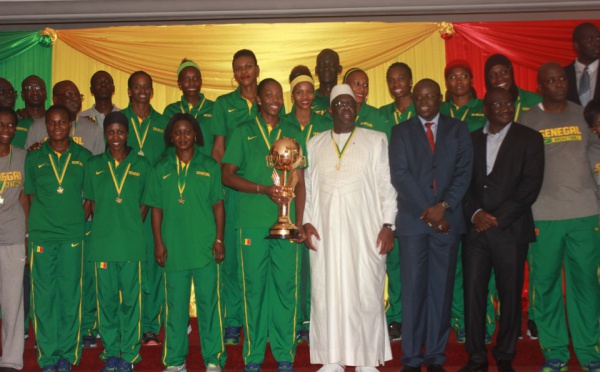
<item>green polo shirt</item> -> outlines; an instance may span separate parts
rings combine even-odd
[[[233,132],[229,145],[223,158],[223,162],[237,166],[239,175],[249,181],[263,185],[274,185],[271,178],[274,168],[267,166],[266,159],[270,152],[270,147],[277,139],[285,137],[293,138],[300,143],[302,142],[302,133],[290,125],[277,125],[269,134],[267,125],[261,117],[257,116],[256,118],[240,126]],[[276,222],[278,210],[277,206],[267,195],[250,193],[238,192],[237,228],[268,228]],[[294,220],[294,201],[290,209],[290,217]]]
[[[25,118],[18,121],[15,135],[10,143],[14,146],[23,149],[25,148],[25,144],[27,137],[29,128],[33,122],[33,118]]]
[[[200,147],[202,153],[211,157],[214,141],[215,130],[213,126],[212,114],[213,110],[214,102],[205,98],[204,94],[199,93],[200,99],[199,103],[191,108],[189,103],[185,99],[183,95],[181,97],[181,101],[176,102],[169,105],[165,108],[163,115],[168,121],[175,113],[190,113],[198,122],[202,132],[204,142],[204,146]]]
[[[326,116],[330,117],[329,111],[330,103],[330,97],[321,95],[316,88],[315,91],[315,95],[314,100],[311,106],[313,112],[319,115]]]
[[[25,164],[25,178],[24,189],[25,193],[34,195],[30,210],[28,223],[30,239],[39,242],[60,242],[81,240],[84,236],[84,211],[82,206],[83,200],[82,194],[84,181],[84,168],[92,154],[85,148],[71,141],[69,148],[59,158],[46,141],[39,150],[32,151],[27,154]],[[57,191],[59,184],[51,163],[55,164],[59,178],[65,165],[67,167],[61,185],[63,191],[62,194]]]
[[[357,114],[356,122],[356,126],[381,132],[387,134],[388,142],[391,135],[391,129],[386,120],[381,114],[378,109],[363,102],[360,109]]]
[[[457,107],[452,101],[444,101],[440,107],[440,114],[451,117],[467,123],[469,132],[473,132],[478,129],[483,128],[487,120],[483,111],[483,101],[474,97],[465,105],[461,107]]]
[[[523,113],[527,111],[534,106],[542,102],[543,99],[541,95],[525,90],[518,88],[519,94],[518,98],[515,102],[515,121],[516,123]]]
[[[308,140],[318,134],[333,128],[333,120],[329,117],[323,116],[316,114],[313,112],[307,125],[303,129],[293,111],[283,117],[279,124],[282,128],[286,126],[290,126],[301,133],[300,144],[304,146],[303,151],[305,151],[305,146]]]
[[[395,102],[379,107],[379,112],[385,119],[390,127],[392,127],[410,119],[417,115],[414,106],[414,102],[411,102],[409,106],[402,112],[397,110]]]
[[[85,168],[84,197],[95,202],[90,248],[88,259],[92,261],[146,261],[146,244],[140,208],[143,193],[150,168],[149,161],[132,150],[123,161],[116,166],[115,161],[108,150],[103,154],[95,156],[89,160]],[[119,196],[115,182],[120,186],[123,180],[123,185],[120,195],[121,204],[116,201]],[[114,182],[109,166],[110,162],[115,178]]]
[[[181,172],[178,178],[176,153],[170,147],[165,156],[153,167],[143,199],[144,204],[153,207],[163,209],[163,219],[161,229],[163,242],[167,249],[167,259],[165,263],[165,271],[176,271],[194,269],[203,267],[213,260],[212,253],[212,246],[216,238],[216,228],[213,207],[218,201],[223,199],[223,188],[221,182],[221,172],[218,163],[213,159],[201,153],[200,148],[196,146],[194,155],[189,164],[186,178],[185,172]],[[184,200],[183,204],[179,203],[180,194],[178,184],[182,186],[185,182],[185,188],[182,195]]]
[[[238,125],[258,116],[258,108],[256,102],[250,105],[248,100],[242,97],[239,86],[236,90],[221,96],[217,98],[214,105],[213,112],[215,135],[224,136],[229,139],[233,131]]]
[[[160,158],[165,148],[164,132],[168,123],[168,119],[156,111],[150,105],[150,115],[140,123],[138,118],[132,109],[130,104],[126,109],[121,111],[127,118],[129,122],[129,127],[128,146],[131,146],[136,153],[140,153],[140,144],[137,138],[135,130],[132,126],[136,126],[140,140],[143,140],[145,132],[148,131],[142,150],[144,155],[148,160],[151,165],[155,164]]]

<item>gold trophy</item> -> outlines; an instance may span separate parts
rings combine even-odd
[[[284,205],[278,205],[278,217],[277,221],[269,230],[270,235],[265,239],[291,239],[298,235],[298,228],[291,222],[290,215],[290,206],[291,202],[295,196],[294,189],[298,181],[296,168],[305,165],[305,158],[302,154],[301,146],[293,139],[289,138],[281,138],[274,142],[270,149],[270,153],[266,158],[267,166],[273,167],[272,179],[275,185],[281,187],[281,195],[290,199],[288,203]]]

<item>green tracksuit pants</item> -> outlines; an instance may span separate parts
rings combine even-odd
[[[82,253],[85,248],[83,241],[63,242],[38,242],[30,240],[29,245],[32,295],[33,322],[37,346],[37,357],[40,367],[56,364],[59,358],[66,358],[71,364],[78,365],[81,355],[81,331],[82,265]]]
[[[262,364],[268,338],[274,358],[277,362],[294,362],[297,343],[296,339],[299,291],[301,249],[298,245],[287,240],[265,239],[268,234],[268,228],[246,228],[239,230],[240,236],[240,262],[242,274],[242,285],[243,295],[245,340],[243,350],[243,356],[245,364]]]
[[[191,285],[193,280],[195,293],[198,325],[199,330],[202,356],[205,364],[214,364],[224,368],[227,355],[224,344],[224,336],[222,302],[220,286],[220,270],[215,262],[211,261],[208,265],[197,269],[177,271],[168,271],[164,273],[165,318],[164,322],[165,330],[165,338],[163,344],[163,364],[167,366],[179,366],[185,363],[188,352],[188,340],[187,329],[189,321],[189,308]]]
[[[96,282],[98,317],[99,330],[104,348],[99,358],[105,360],[110,356],[122,358],[131,363],[137,363],[142,360],[139,352],[142,336],[141,320],[142,316],[142,306],[141,302],[142,290],[142,263],[138,261],[129,262],[93,262]]]
[[[600,309],[600,284],[598,275],[600,264],[600,239],[598,229],[598,215],[588,217],[554,221],[536,221],[537,241],[530,246],[530,279],[533,292],[532,296],[536,322],[539,333],[539,342],[546,360],[557,359],[567,362],[570,355],[568,347],[570,331],[574,351],[581,365],[594,361],[600,361],[600,333],[599,329]],[[562,289],[562,276],[563,268],[566,281],[566,318]]]

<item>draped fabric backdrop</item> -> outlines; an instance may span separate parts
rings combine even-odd
[[[52,44],[50,36],[44,35],[39,31],[19,31],[17,32],[4,32],[0,33],[0,77],[5,78],[11,82],[13,86],[19,93],[17,97],[16,107],[23,107],[24,105],[20,97],[21,87],[21,82],[27,77],[33,74],[37,75],[43,79],[46,83],[47,87],[50,92],[52,85]],[[51,103],[51,96],[50,94],[47,104]]]
[[[453,23],[455,35],[446,40],[446,57],[448,61],[455,59],[465,59],[472,64],[474,79],[474,86],[480,98],[485,94],[484,67],[486,59],[497,52],[506,55],[513,63],[515,80],[518,86],[524,89],[537,92],[537,69],[545,62],[554,61],[564,65],[571,63],[576,55],[573,49],[572,40],[572,30],[585,20],[570,20],[564,21],[507,22]],[[590,20],[595,24],[600,28],[600,20]]]
[[[145,70],[153,77],[155,92],[152,105],[160,111],[167,104],[178,100],[181,94],[177,86],[176,69],[184,57],[196,61],[201,67],[203,78],[202,90],[208,98],[213,99],[236,88],[231,66],[233,54],[240,49],[250,49],[256,54],[261,71],[261,78],[272,77],[282,83],[286,99],[286,108],[290,108],[288,76],[294,65],[305,64],[314,73],[317,55],[324,47],[338,51],[344,71],[352,67],[360,67],[368,72],[371,87],[369,103],[377,107],[391,101],[385,81],[385,72],[390,64],[399,60],[411,64],[416,79],[427,76],[442,81],[445,62],[444,40],[440,37],[436,23],[315,23],[311,24],[258,24],[119,27],[77,30],[57,30],[57,42],[54,46],[53,77],[55,81],[67,79],[73,80],[84,94],[89,97],[89,79],[94,72],[100,69],[106,70],[114,76],[116,89],[115,103],[122,108],[128,104],[126,85],[128,75],[137,70]],[[82,106],[89,107],[94,102],[89,98]]]

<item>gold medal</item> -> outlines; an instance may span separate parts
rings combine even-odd
[[[123,176],[123,177],[119,183],[116,176],[115,171],[112,166],[111,161],[107,162],[107,163],[117,194],[117,198],[115,199],[116,203],[121,204],[123,200],[121,197],[121,193],[123,189],[124,185],[131,166],[131,163],[128,164]]]
[[[144,156],[144,153],[142,149],[146,141],[150,126],[151,126],[151,121],[149,120],[144,132],[143,135],[140,135],[142,124],[142,123],[136,123],[137,120],[139,122],[139,120],[132,118],[131,119],[131,127],[133,127],[137,142],[140,149],[138,153],[140,156]]]
[[[183,197],[183,194],[186,187],[186,181],[190,163],[191,163],[191,159],[187,164],[183,164],[176,155],[176,161],[178,181],[178,188],[180,196],[178,200],[179,204],[184,204],[185,200]],[[182,169],[185,169],[185,172],[182,172]]]
[[[62,183],[64,179],[71,157],[72,153],[69,153],[62,169],[62,172],[59,176],[59,172],[51,154],[48,154],[49,159],[55,176],[59,186],[58,185],[57,192],[59,194],[63,194],[64,190],[63,186],[62,188]],[[57,160],[59,160],[58,164],[60,167],[60,158]]]
[[[348,146],[351,142],[355,133],[356,127],[352,130],[351,134],[341,150],[340,150],[338,145],[335,141],[333,137],[333,130],[331,130],[330,135],[331,133],[332,142],[336,151],[337,152],[339,161],[335,168],[337,169],[335,170],[340,170],[341,166],[341,162],[343,157],[345,153],[348,148]]]

